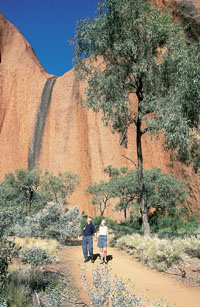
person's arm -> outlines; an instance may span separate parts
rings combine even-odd
[[[93,226],[93,232],[95,239],[96,241],[97,239],[97,234],[96,230],[94,226],[94,224],[92,224]]]
[[[107,244],[109,244],[109,231],[107,226]]]

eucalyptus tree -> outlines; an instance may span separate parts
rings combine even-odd
[[[47,202],[48,201],[53,201],[57,204],[62,204],[66,205],[67,203],[67,197],[68,197],[75,191],[78,186],[80,186],[80,179],[79,175],[69,172],[62,172],[64,173],[59,172],[57,176],[53,174],[48,171],[46,171],[42,178],[41,191],[45,194]]]
[[[40,190],[41,180],[41,171],[39,168],[35,168],[30,171],[25,169],[20,169],[15,171],[15,173],[10,173],[6,174],[4,180],[1,184],[0,189],[0,207],[10,209],[15,209],[17,213],[17,208],[23,211],[24,207],[27,214],[30,214],[32,208],[36,213],[40,209],[45,206],[46,202]]]
[[[156,134],[160,131],[164,136],[164,148],[167,150],[171,149],[185,160],[190,159],[190,148],[191,129],[196,129],[199,116],[199,97],[198,86],[200,82],[198,75],[200,68],[198,63],[199,55],[198,43],[189,50],[183,32],[176,25],[171,22],[171,16],[165,11],[151,5],[151,1],[143,0],[102,0],[98,6],[97,13],[93,20],[88,18],[77,23],[76,32],[71,42],[74,46],[74,59],[79,76],[87,81],[84,101],[86,106],[96,112],[101,111],[105,125],[110,125],[112,131],[120,134],[120,144],[128,146],[128,130],[131,125],[135,125],[136,129],[137,163],[137,171],[139,191],[139,199],[142,215],[145,235],[150,235],[150,229],[148,220],[147,201],[143,175],[143,165],[142,138],[145,133]],[[189,80],[191,86],[196,86],[195,96],[193,91],[187,92],[188,88],[183,85]],[[134,94],[137,98],[137,102],[131,98]],[[190,65],[194,57],[196,64]]]
[[[92,200],[92,204],[97,206],[98,210],[100,211],[100,215],[103,216],[106,209],[109,205],[108,201],[113,197],[110,187],[109,183],[103,182],[105,181],[100,181],[99,183],[95,183],[91,185],[88,186],[85,193],[93,195]]]

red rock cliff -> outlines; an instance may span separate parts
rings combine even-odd
[[[136,144],[134,126],[129,130],[129,149],[120,148],[118,136],[111,133],[109,129],[104,127],[101,121],[100,114],[96,114],[81,107],[79,103],[83,90],[84,85],[77,81],[73,69],[57,79],[45,71],[36,57],[32,48],[15,26],[9,22],[0,13],[0,53],[1,57],[0,70],[0,162],[0,179],[2,180],[5,174],[20,168],[27,168],[36,164],[43,170],[47,169],[55,174],[59,171],[70,171],[81,175],[82,186],[72,195],[71,204],[79,206],[87,214],[92,215],[96,213],[84,191],[88,185],[105,177],[103,171],[104,167],[110,164],[115,167],[127,166],[131,168],[133,164],[121,156],[125,155],[136,161]],[[190,211],[200,218],[200,197],[198,187],[198,179],[197,175],[192,174],[191,170],[177,164],[172,171],[169,167],[169,157],[163,150],[160,141],[151,142],[148,136],[144,136],[143,142],[144,162],[144,167],[149,169],[156,166],[169,173],[174,170],[175,176],[186,178],[191,189],[191,193],[187,205]],[[111,206],[105,213],[115,218]]]

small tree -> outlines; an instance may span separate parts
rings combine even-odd
[[[186,186],[183,180],[176,179],[172,174],[166,174],[162,173],[161,169],[155,168],[149,170],[144,170],[144,181],[146,188],[147,201],[148,207],[148,211],[152,208],[156,209],[160,217],[164,217],[171,212],[181,205],[186,200],[187,194]],[[108,183],[111,193],[113,197],[119,197],[120,201],[117,205],[117,209],[121,211],[123,210],[125,219],[126,221],[127,215],[127,209],[133,206],[140,211],[139,196],[139,190],[137,178],[137,172],[129,170],[126,168],[116,169],[118,168],[112,168],[112,166],[107,166],[104,170],[111,177]]]
[[[127,218],[127,211],[130,207],[133,202],[134,201],[139,198],[138,197],[139,192],[137,181],[137,176],[136,172],[130,171],[129,172],[127,168],[116,169],[118,168],[113,168],[109,166],[104,169],[104,172],[107,172],[111,178],[110,177],[109,183],[110,189],[112,192],[113,197],[118,197],[120,200],[118,204],[116,205],[116,209],[124,212],[124,217],[126,221]]]
[[[172,174],[166,174],[162,173],[161,169],[154,168],[151,170],[145,170],[144,173],[145,183],[146,187],[148,204],[148,208],[154,208],[158,209],[163,216],[169,212],[171,208],[175,208],[184,203],[187,197],[187,189],[185,184],[183,180],[176,179]]]
[[[75,190],[80,184],[80,179],[78,175],[69,172],[59,173],[57,177],[48,171],[47,170],[42,178],[42,183],[41,190],[45,193],[47,201],[53,201],[58,204],[58,203],[63,204],[67,204],[67,197],[69,197]]]
[[[41,169],[35,168],[30,171],[24,169],[16,170],[14,174],[12,173],[6,174],[4,180],[1,185],[0,192],[0,206],[8,208],[9,207],[17,207],[22,209],[26,208],[26,213],[30,214],[32,208],[37,211],[43,207],[46,203],[44,197],[40,191],[39,187],[41,184]]]
[[[93,185],[89,185],[86,190],[86,193],[89,194],[93,195],[92,202],[92,204],[97,206],[98,210],[100,211],[100,215],[103,216],[105,211],[108,206],[108,202],[113,196],[112,197],[112,192],[108,183],[102,181],[99,183],[94,183]]]
[[[150,236],[150,229],[148,219],[148,208],[146,191],[144,181],[143,166],[142,138],[145,133],[158,134],[159,130],[165,137],[164,146],[166,150],[170,149],[177,153],[184,160],[190,160],[190,141],[194,130],[198,127],[200,110],[200,96],[199,92],[200,82],[200,71],[199,62],[200,52],[199,43],[188,47],[184,34],[176,25],[171,22],[171,16],[165,11],[151,5],[151,1],[141,0],[102,0],[98,7],[98,16],[91,21],[87,18],[77,24],[76,33],[72,40],[75,47],[75,60],[77,64],[76,68],[80,75],[86,80],[88,85],[85,92],[85,102],[88,108],[92,108],[96,112],[101,111],[103,120],[106,125],[110,124],[113,131],[119,133],[121,137],[121,145],[128,145],[128,128],[133,124],[136,128],[137,164],[137,170],[139,194],[139,201],[142,214],[145,235]],[[138,101],[130,100],[131,94],[135,94]],[[88,60],[82,60],[87,56]],[[190,87],[186,86],[189,81]]]

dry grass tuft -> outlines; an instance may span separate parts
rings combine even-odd
[[[57,241],[53,239],[44,239],[38,238],[26,237],[24,238],[17,238],[15,239],[15,243],[17,248],[21,247],[23,249],[42,248],[41,249],[45,250],[48,254],[55,255],[57,250],[60,246],[60,243]]]

